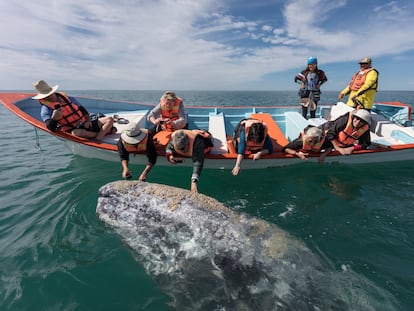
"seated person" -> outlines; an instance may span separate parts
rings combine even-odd
[[[172,132],[179,129],[187,128],[187,117],[184,108],[182,99],[177,97],[175,93],[171,91],[166,91],[160,99],[160,103],[154,107],[146,119],[151,122],[155,126],[151,129],[151,133],[154,134],[160,131],[168,131]]]
[[[102,140],[105,135],[111,133],[113,130],[113,117],[97,117],[91,118],[88,112],[74,97],[68,96],[62,92],[56,92],[58,85],[51,87],[43,80],[38,81],[33,83],[33,84],[38,94],[31,98],[38,99],[41,106],[41,117],[49,130],[54,131],[58,129],[64,132],[69,132],[75,136],[91,139],[95,138],[98,140]]]
[[[175,156],[175,155],[187,157],[191,157],[193,162],[193,171],[191,179],[191,192],[198,192],[197,184],[200,177],[204,162],[204,155],[210,151],[213,145],[211,135],[207,131],[201,130],[178,130],[173,133],[171,139],[166,148],[166,156],[168,161],[174,164],[183,162],[181,158]]]
[[[155,164],[157,159],[157,155],[155,147],[152,136],[147,129],[140,129],[136,123],[129,123],[123,131],[122,130],[121,136],[117,143],[118,151],[121,161],[122,169],[122,178],[129,179],[133,176],[128,167],[129,161],[129,157],[130,153],[136,154],[141,153],[145,153],[148,159],[148,163],[139,177],[139,181],[146,181],[147,175]]]
[[[294,155],[303,160],[307,160],[307,156],[312,152],[321,154],[317,162],[324,162],[325,157],[330,151],[332,146],[330,142],[326,140],[326,135],[320,127],[312,126],[307,126],[301,133],[298,138],[297,138],[283,147],[282,151],[288,154]],[[326,150],[322,154],[321,151],[322,150]]]
[[[324,128],[327,129],[326,139],[332,143],[334,149],[343,155],[348,155],[358,150],[365,149],[371,144],[370,135],[370,131],[371,117],[369,111],[362,109],[354,110],[339,117],[335,121],[330,121],[324,124]]]
[[[236,143],[237,152],[238,154],[237,158],[236,163],[232,171],[233,176],[237,176],[240,170],[240,166],[245,154],[249,154],[253,153],[253,160],[259,160],[262,155],[271,154],[273,151],[273,145],[268,133],[267,125],[263,122],[252,118],[241,120],[236,127],[234,135],[234,139]]]

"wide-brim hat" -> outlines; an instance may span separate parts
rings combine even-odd
[[[32,97],[32,99],[42,99],[47,97],[54,93],[55,93],[59,86],[60,85],[54,85],[56,86],[50,87],[44,80],[40,80],[35,82],[34,81],[33,85],[38,94],[37,95]]]
[[[148,132],[148,130],[143,128],[141,128],[135,123],[129,123],[123,131],[122,130],[121,136],[122,140],[126,143],[132,145],[140,143],[146,136]]]

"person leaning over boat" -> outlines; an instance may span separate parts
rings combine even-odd
[[[202,130],[177,130],[172,134],[171,139],[166,148],[166,157],[169,162],[173,164],[181,163],[183,159],[177,156],[191,157],[193,162],[193,170],[191,178],[191,192],[198,192],[197,184],[199,180],[204,163],[205,153],[208,153],[213,145],[211,135],[209,132]]]
[[[122,168],[122,178],[129,179],[133,176],[129,169],[129,159],[130,153],[137,154],[141,153],[145,153],[148,159],[148,163],[139,177],[139,181],[146,181],[147,176],[148,174],[156,163],[157,159],[157,154],[152,135],[151,135],[147,129],[143,129],[139,127],[136,123],[129,123],[126,127],[122,132],[117,144],[119,157],[120,156]]]
[[[114,121],[112,117],[97,117],[91,118],[87,110],[73,97],[67,95],[63,92],[56,92],[58,88],[58,84],[51,88],[43,79],[33,83],[33,85],[38,94],[31,99],[37,99],[41,105],[41,117],[50,131],[60,130],[66,132],[71,132],[71,134],[80,137],[100,140],[107,134],[111,133]]]
[[[236,144],[237,152],[238,153],[235,165],[232,171],[232,175],[237,176],[241,168],[241,163],[246,153],[247,154],[253,154],[253,160],[259,160],[262,155],[272,154],[273,150],[273,145],[268,133],[267,125],[263,122],[252,118],[248,118],[240,121],[236,127],[234,133],[234,140]]]
[[[172,132],[176,130],[181,129],[187,128],[187,117],[184,109],[183,102],[181,98],[177,97],[175,93],[171,91],[166,91],[160,99],[160,103],[154,107],[146,119],[151,122],[155,126],[149,131],[153,134],[162,130]]]
[[[348,155],[356,151],[367,148],[371,144],[370,135],[370,131],[371,117],[370,112],[364,109],[357,110],[354,110],[343,115],[332,121],[328,121],[323,127],[327,130],[326,139],[332,143],[334,149],[343,155]]]
[[[307,160],[307,156],[311,153],[320,153],[320,156],[318,160],[320,163],[324,162],[326,155],[330,152],[332,148],[332,144],[326,139],[326,131],[323,131],[322,128],[314,126],[308,126],[300,133],[299,137],[294,140],[283,147],[282,151],[288,154],[294,155],[303,160]],[[321,150],[326,150],[322,153]]]
[[[372,109],[378,85],[378,71],[372,66],[372,62],[371,58],[365,57],[359,61],[360,70],[354,74],[349,84],[340,92],[338,96],[338,100],[342,100],[345,96],[349,94],[347,105],[357,109],[365,109],[369,111]]]
[[[315,119],[317,105],[320,99],[320,95],[321,93],[320,89],[321,85],[327,82],[327,78],[323,70],[320,70],[317,65],[318,62],[316,57],[310,56],[307,61],[307,67],[302,71],[295,76],[294,81],[301,84],[301,86],[298,93],[300,97],[300,101],[302,109],[302,114],[304,118],[307,118],[308,106],[310,110],[310,117]]]

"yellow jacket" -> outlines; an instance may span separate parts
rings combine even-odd
[[[366,75],[365,81],[363,85],[357,90],[351,90],[350,85],[349,85],[341,91],[341,94],[347,95],[349,93],[347,104],[349,106],[354,107],[353,97],[356,97],[357,100],[363,104],[365,109],[372,109],[374,102],[378,81],[378,73],[375,69],[369,71]]]

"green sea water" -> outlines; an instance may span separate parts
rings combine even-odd
[[[117,235],[97,219],[95,211],[100,186],[120,178],[121,168],[119,163],[96,161],[70,154],[61,141],[33,128],[0,106],[0,138],[1,142],[0,179],[0,310],[144,310],[149,311],[170,310],[168,293],[163,293],[146,273]],[[301,163],[297,165],[263,170],[245,170],[235,177],[227,170],[204,170],[199,185],[200,192],[212,196],[234,210],[252,215],[276,224],[304,242],[312,251],[326,260],[337,271],[350,270],[367,279],[394,297],[398,303],[396,310],[412,310],[414,301],[414,159],[410,161],[360,165],[353,165]],[[176,92],[186,103],[196,105],[297,104],[296,92],[183,92]],[[191,167],[154,167],[147,181],[188,188]],[[71,91],[70,95],[84,95],[94,97],[144,101],[156,103],[163,91]],[[378,92],[377,101],[397,100],[414,105],[414,92]],[[323,92],[322,102],[335,102],[336,92]],[[142,167],[131,167],[136,177]]]

